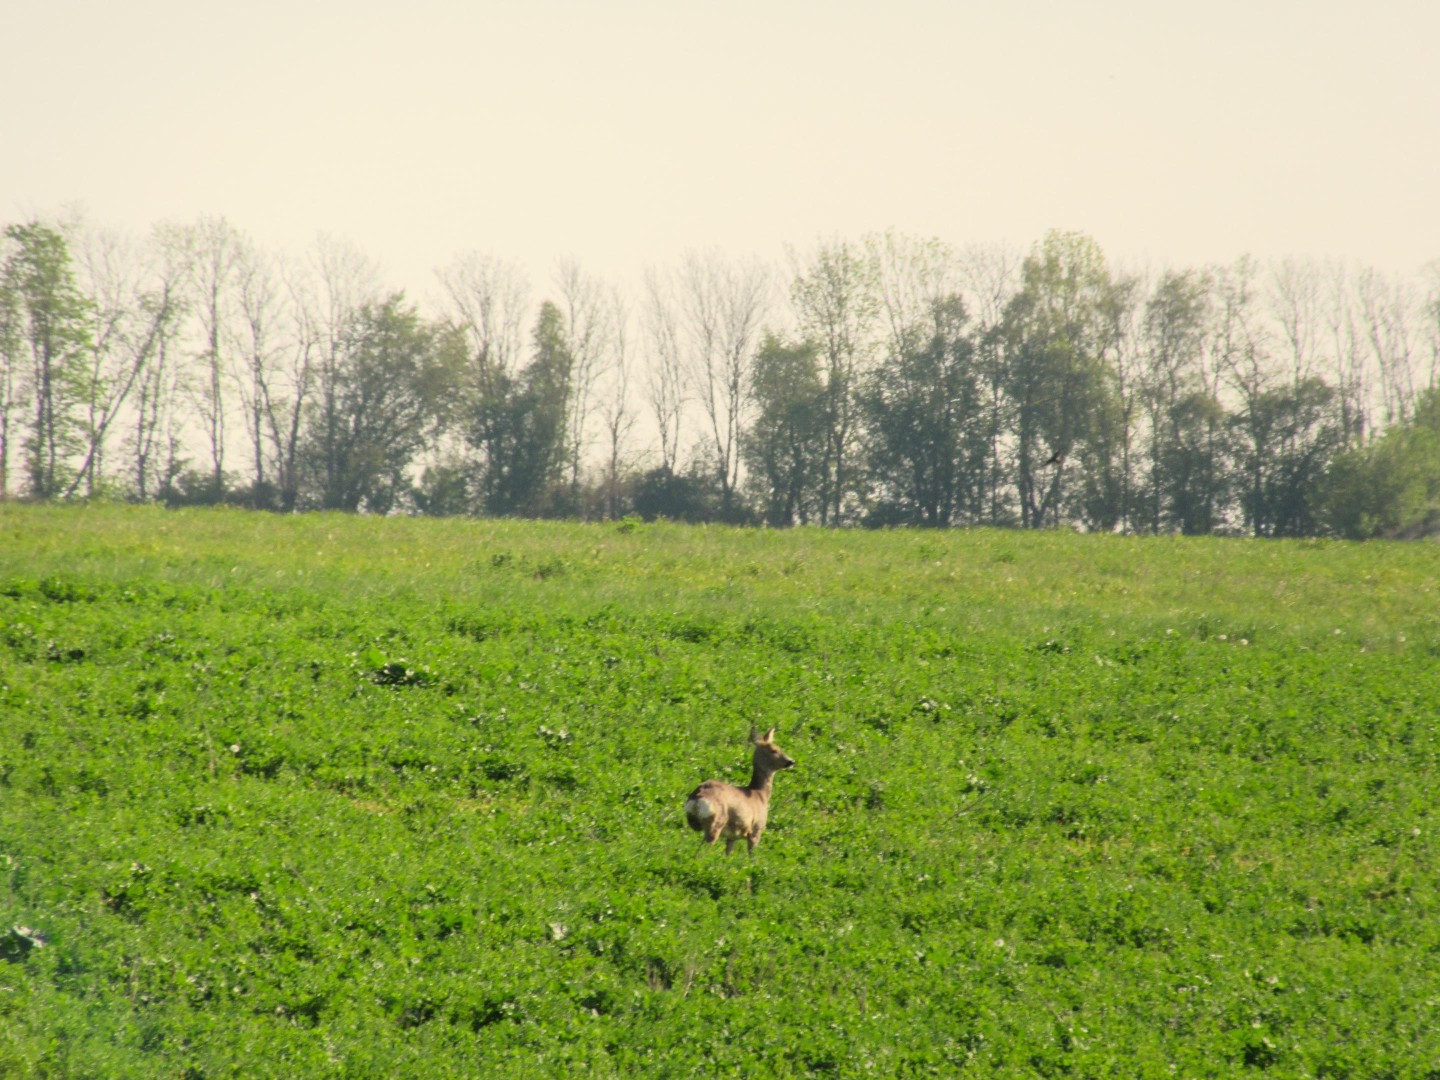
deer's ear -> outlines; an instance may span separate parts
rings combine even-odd
[[[749,737],[749,741],[753,744],[757,744],[761,741],[757,733],[756,729],[752,726]]]
[[[776,729],[773,726],[767,733],[764,738],[763,741],[767,743],[773,743],[775,736]]]

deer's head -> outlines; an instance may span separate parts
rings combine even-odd
[[[775,742],[775,730],[773,726],[762,738],[753,728],[750,738],[755,747],[755,762],[757,766],[769,772],[792,768],[796,762],[781,750]]]

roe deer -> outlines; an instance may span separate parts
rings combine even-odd
[[[774,772],[795,766],[794,761],[774,743],[775,730],[773,726],[762,739],[752,728],[750,740],[754,745],[752,778],[749,786],[741,787],[718,780],[705,781],[689,795],[685,804],[686,819],[691,828],[704,834],[703,850],[722,836],[726,838],[726,855],[731,853],[737,840],[744,836],[752,855],[766,826]]]

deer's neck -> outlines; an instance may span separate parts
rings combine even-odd
[[[747,789],[764,801],[768,801],[772,790],[774,770],[765,768],[757,763],[753,768],[751,781]]]

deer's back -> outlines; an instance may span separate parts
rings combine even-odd
[[[767,807],[764,799],[746,789],[718,780],[709,780],[698,786],[687,798],[686,809],[691,826],[702,830],[712,815],[722,818],[724,833],[743,836],[764,825]],[[700,803],[708,804],[710,815],[703,812]]]

